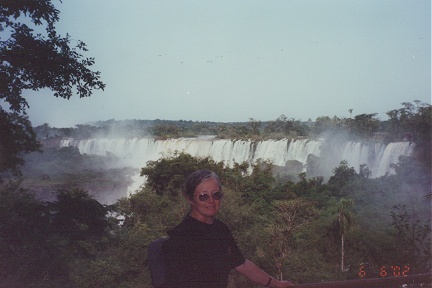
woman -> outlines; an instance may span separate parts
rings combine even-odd
[[[288,281],[279,281],[273,278],[250,261],[244,258],[237,245],[228,227],[216,217],[220,207],[222,196],[222,188],[217,174],[209,170],[198,170],[190,175],[185,182],[184,194],[191,207],[190,213],[181,223],[168,233],[169,237],[163,244],[163,251],[166,268],[168,287],[227,287],[229,271],[234,269],[256,284],[266,287],[293,287],[292,283]]]

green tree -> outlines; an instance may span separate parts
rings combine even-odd
[[[33,280],[38,279],[33,275],[45,276],[49,269],[42,269],[41,265],[47,263],[47,252],[44,248],[49,230],[48,222],[45,216],[46,214],[46,208],[29,192],[19,188],[20,182],[16,183],[8,183],[0,187],[0,216],[1,220],[0,229],[0,256],[2,260],[0,263],[0,286],[7,287],[4,283],[8,281],[14,282],[34,277]]]
[[[344,263],[345,255],[345,239],[347,234],[353,230],[356,225],[356,220],[354,215],[351,209],[354,205],[353,201],[349,199],[341,199],[336,205],[336,213],[333,219],[332,223],[334,228],[338,233],[340,237],[341,241],[341,258],[340,263],[342,272],[346,272]]]
[[[314,206],[312,202],[299,198],[291,200],[277,200],[273,202],[275,217],[274,223],[271,226],[271,236],[268,244],[278,273],[279,279],[283,279],[283,268],[285,263],[289,257],[291,248],[290,245],[295,232],[310,222],[318,217],[319,213],[317,209]]]
[[[57,200],[48,204],[51,212],[51,223],[56,233],[66,236],[73,242],[76,241],[88,240],[91,238],[99,238],[105,236],[105,233],[110,224],[106,217],[108,213],[107,207],[101,204],[85,191],[78,189],[72,189],[70,190],[60,190],[57,196]]]
[[[398,135],[396,139],[413,141],[416,143],[414,156],[420,161],[421,161],[426,169],[430,169],[431,165],[431,161],[432,133],[432,105],[415,100],[414,103],[402,102],[403,108],[392,110],[387,113],[390,118],[388,121],[393,129],[391,132]]]
[[[251,132],[255,135],[260,135],[261,123],[262,122],[253,118],[249,118],[249,122],[248,125],[250,129]]]
[[[175,151],[173,154],[155,161],[149,161],[146,167],[141,168],[140,176],[147,176],[146,186],[151,187],[153,191],[161,195],[167,192],[174,194],[178,194],[181,190],[183,184],[189,174],[197,170],[206,168],[211,169],[220,174],[223,168],[223,163],[217,163],[208,157],[204,158],[196,158],[186,153]]]
[[[377,113],[373,113],[371,114],[363,114],[357,115],[355,116],[353,121],[351,121],[352,126],[350,130],[353,133],[363,138],[368,138],[371,134],[373,132],[378,128],[379,121],[376,117]]]
[[[27,116],[21,115],[18,113],[8,113],[0,108],[0,172],[10,170],[15,175],[21,175],[21,171],[20,167],[25,163],[20,154],[40,150],[40,144],[36,139],[36,135],[33,130]]]
[[[395,135],[397,139],[402,139],[406,134],[410,134],[415,138],[426,139],[430,140],[430,131],[432,124],[432,106],[427,103],[423,103],[418,100],[414,100],[414,104],[409,102],[402,102],[402,108],[392,110],[386,113],[389,118],[386,122],[389,124],[388,131],[389,132]]]
[[[260,199],[268,199],[272,197],[272,190],[275,186],[276,182],[272,174],[272,170],[273,166],[271,163],[264,161],[260,161],[259,163],[252,165],[252,171],[250,174],[243,177],[241,179],[242,184],[241,185],[240,190],[246,199],[249,199],[249,201],[254,201]]]
[[[69,99],[75,91],[81,97],[91,96],[93,89],[104,89],[105,85],[100,79],[100,72],[93,72],[88,68],[95,63],[93,58],[86,58],[81,53],[87,51],[86,45],[81,41],[72,40],[68,34],[63,37],[56,32],[55,25],[59,20],[59,12],[50,0],[41,1],[37,0],[22,1],[4,0],[0,6],[0,98],[5,104],[0,109],[2,123],[6,121],[2,128],[0,142],[0,160],[7,156],[16,159],[8,163],[7,167],[0,166],[1,171],[11,169],[16,170],[21,163],[20,152],[36,151],[39,147],[35,144],[36,140],[29,121],[24,117],[29,106],[27,101],[22,94],[24,90],[32,90],[36,91],[46,88],[54,92],[54,96]],[[21,151],[9,143],[26,143]],[[13,134],[8,129],[2,130],[8,126],[16,126]],[[4,133],[9,133],[8,137],[3,137]],[[72,41],[77,44],[72,46]]]
[[[344,189],[350,181],[359,177],[359,176],[353,167],[349,167],[348,162],[344,160],[340,162],[340,163],[333,171],[334,175],[329,178],[328,184],[333,191],[334,196],[344,196],[348,195],[351,191],[346,191],[346,189]]]
[[[419,219],[415,219],[414,215],[408,213],[405,205],[394,205],[391,215],[393,222],[393,226],[397,231],[395,236],[398,250],[398,255],[402,261],[411,265],[416,269],[415,273],[420,273],[430,271],[431,265],[431,227],[430,219],[426,221],[423,225]]]
[[[80,190],[63,191],[59,193],[58,200],[52,203],[44,203],[37,200],[32,193],[19,188],[19,183],[9,183],[0,187],[0,216],[2,220],[0,226],[0,256],[2,260],[0,264],[0,287],[72,287],[65,284],[70,282],[69,275],[71,267],[76,260],[89,261],[105,246],[111,236],[108,232],[112,221],[107,217],[108,209],[100,204],[86,193]]]
[[[157,124],[155,125],[149,129],[151,134],[154,136],[158,137],[171,138],[176,138],[180,137],[181,127],[178,126],[173,124]]]
[[[281,133],[285,135],[289,134],[293,127],[293,120],[295,119],[288,119],[287,115],[281,114],[283,115],[279,116],[276,120],[267,122],[267,124],[265,128],[265,132],[268,133]]]
[[[143,223],[141,223],[127,229],[122,229],[116,233],[115,244],[110,246],[91,261],[85,260],[78,261],[73,265],[70,277],[76,284],[72,287],[89,288],[114,288],[123,287],[134,288],[153,287],[151,284],[150,274],[148,270],[147,249],[151,241],[161,236],[156,234],[153,228]]]

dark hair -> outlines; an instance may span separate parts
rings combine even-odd
[[[184,194],[189,198],[193,198],[193,195],[197,186],[204,181],[213,178],[217,180],[219,184],[220,189],[222,189],[220,181],[218,175],[214,172],[210,170],[206,169],[201,169],[203,170],[198,170],[190,174],[186,180],[184,184]]]

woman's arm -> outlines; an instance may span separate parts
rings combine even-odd
[[[253,282],[264,287],[292,287],[294,286],[291,282],[287,281],[280,281],[271,277],[271,276],[260,268],[250,260],[246,259],[244,263],[235,268],[235,270]]]

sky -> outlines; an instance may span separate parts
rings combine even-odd
[[[34,127],[46,123],[53,127],[69,127],[98,120],[155,119],[227,122],[247,122],[251,118],[261,121],[275,120],[282,115],[303,121],[323,116],[344,118],[360,114],[376,112],[381,120],[387,120],[387,111],[402,108],[401,103],[417,100],[431,104],[431,0],[206,0],[70,0],[61,2],[52,0],[61,13],[56,27],[59,33],[85,42],[89,51],[83,55],[95,58],[96,63],[91,70],[101,71],[102,80],[107,85],[105,91],[97,91],[89,98],[73,97],[69,100],[54,97],[51,91],[26,91],[24,95],[29,103],[28,115]]]

